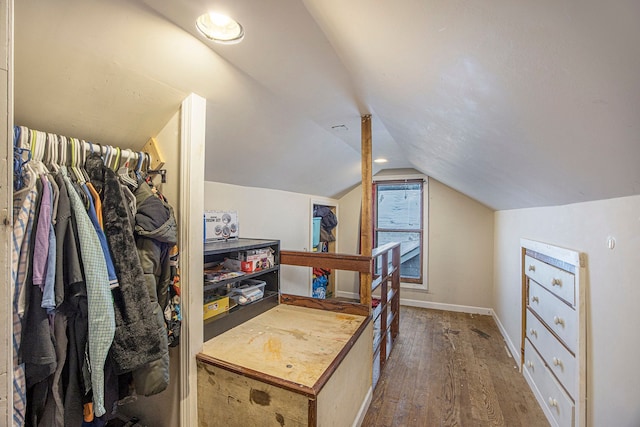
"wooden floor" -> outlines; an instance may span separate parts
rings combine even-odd
[[[505,343],[492,317],[402,306],[400,334],[389,360],[374,392],[372,402],[363,422],[362,427],[386,426],[447,426],[478,427],[483,426],[532,427],[549,425],[529,388],[506,349]]]

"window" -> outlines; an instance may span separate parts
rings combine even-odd
[[[401,242],[401,281],[411,283],[422,283],[423,271],[423,194],[424,180],[415,180],[389,181],[378,181],[373,184],[373,218],[374,228],[373,232],[374,248],[390,242]]]

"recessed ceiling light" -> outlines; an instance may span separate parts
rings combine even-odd
[[[196,21],[196,28],[205,36],[215,42],[225,44],[232,44],[240,42],[244,36],[244,32],[243,28],[239,23],[228,16],[212,12],[209,12],[198,17]]]
[[[385,158],[377,158],[373,161],[376,163],[386,163],[388,160]]]

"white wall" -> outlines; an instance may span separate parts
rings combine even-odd
[[[402,287],[401,298],[403,304],[446,309],[487,312],[492,305],[493,261],[493,210],[429,177],[428,200],[428,220],[425,218],[425,226],[428,230],[428,243],[426,251],[428,256],[427,281],[427,291]],[[341,253],[356,253],[360,211],[361,189],[357,187],[340,199],[340,241]],[[357,276],[340,272],[339,290],[344,293],[357,293]]]
[[[504,211],[495,212],[495,269],[494,309],[512,342],[519,348],[521,337],[521,288],[519,239],[523,237],[577,250],[586,254],[587,307],[588,426],[640,426],[640,371],[636,370],[640,349],[640,286],[638,282],[640,275],[640,195],[564,206]],[[606,248],[609,235],[617,239],[614,250]]]
[[[341,253],[348,254],[359,254],[359,239],[361,208],[361,197],[362,191],[360,186],[357,186],[341,198],[339,200],[338,223],[340,228],[340,232],[337,236],[337,242]],[[341,296],[351,298],[359,298],[359,288],[358,273],[337,270],[336,273],[336,296]]]
[[[337,204],[337,201],[305,194],[211,182],[205,182],[205,195],[204,206],[205,210],[234,210],[238,211],[240,237],[249,238],[274,239],[280,240],[281,249],[304,251],[309,250],[310,244],[311,222],[311,200],[328,200]],[[288,266],[281,266],[281,291],[285,293],[308,296],[310,287],[310,272],[307,268]]]

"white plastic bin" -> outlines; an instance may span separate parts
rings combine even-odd
[[[264,289],[266,285],[266,281],[247,279],[240,282],[240,285],[232,289],[227,295],[239,305],[245,305],[263,298],[264,294]]]

